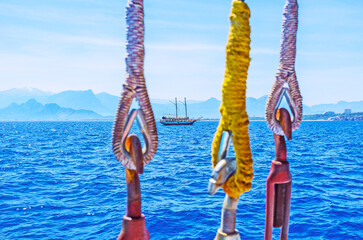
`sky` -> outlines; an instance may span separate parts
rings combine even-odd
[[[32,87],[46,91],[57,92],[68,90],[83,90],[92,89],[95,93],[104,92],[120,96],[125,78],[125,45],[126,37],[125,14],[126,0],[0,0],[0,91],[13,88]],[[211,97],[221,99],[221,89],[225,67],[225,48],[229,27],[228,15],[231,9],[231,0],[144,0],[145,20],[145,74],[149,95],[152,99],[171,99],[185,97],[196,100],[205,100]],[[296,71],[304,104],[309,105],[325,103],[335,103],[341,100],[350,101],[363,101],[363,0],[299,0],[299,26],[297,38],[297,48]],[[271,89],[279,62],[282,13],[285,0],[246,0],[251,10],[251,62],[248,74],[247,96],[257,98],[269,94]]]

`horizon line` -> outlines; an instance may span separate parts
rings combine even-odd
[[[104,91],[97,92],[92,89],[71,89],[58,91],[56,92],[48,90],[45,90],[38,88],[28,86],[24,86],[24,87],[13,88],[0,90],[0,94],[2,92],[13,90],[19,90],[23,89],[36,90],[53,95],[54,94],[58,94],[62,92],[71,91],[75,92],[79,91],[81,92],[92,91],[95,95],[98,94],[104,93],[117,97],[121,97],[121,92],[119,95],[115,95],[111,93]],[[315,105],[333,104],[337,104],[340,102],[345,102],[350,103],[359,102],[363,101],[363,100],[348,101],[346,100],[338,100],[337,102],[333,103],[321,103],[310,105],[306,104],[302,104],[311,107]],[[206,101],[213,98],[219,100],[217,101],[222,101],[220,96],[220,98],[213,96],[210,97],[206,99],[189,99],[189,101]],[[253,97],[249,96],[245,98],[250,98],[259,99],[263,97],[268,97],[268,93],[259,97]],[[170,101],[170,99],[156,98],[149,98],[153,100]]]

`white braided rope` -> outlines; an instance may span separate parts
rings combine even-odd
[[[283,131],[275,116],[276,105],[280,98],[285,83],[287,83],[289,87],[288,91],[291,98],[290,100],[292,104],[294,116],[292,127],[293,130],[297,129],[300,125],[302,118],[302,97],[300,93],[299,86],[296,77],[295,67],[296,49],[296,37],[298,25],[298,7],[297,0],[286,0],[283,13],[282,36],[280,52],[280,63],[273,86],[268,98],[266,106],[266,118],[269,128],[275,133],[279,135],[284,135]]]
[[[125,82],[114,124],[112,144],[115,157],[120,161],[122,165],[129,169],[135,170],[136,166],[130,158],[123,154],[121,140],[125,125],[133,99],[136,98],[139,104],[145,120],[151,140],[151,144],[143,159],[145,165],[150,162],[153,156],[156,152],[158,138],[154,116],[146,88],[144,74],[144,21],[143,0],[129,0],[127,4],[126,11],[127,37],[126,49],[127,53],[125,60],[126,62],[126,82]]]

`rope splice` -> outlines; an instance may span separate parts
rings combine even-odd
[[[143,0],[129,0],[126,9],[127,36],[126,51],[127,49],[126,64],[126,80],[123,86],[123,90],[120,101],[114,124],[112,144],[115,157],[120,161],[122,165],[129,169],[135,170],[136,166],[133,162],[131,157],[125,148],[125,141],[132,124],[136,116],[145,140],[146,147],[143,150],[143,162],[145,166],[151,160],[157,149],[157,132],[153,113],[147,91],[145,82],[144,73],[144,21]],[[129,113],[130,107],[134,98],[138,101],[140,108],[135,115]]]
[[[212,147],[212,159],[213,171],[211,179],[209,180],[208,193],[213,195],[221,186],[226,193],[222,211],[221,226],[216,235],[215,240],[229,239],[232,240],[240,240],[239,232],[235,229],[236,221],[236,215],[239,196],[250,189],[253,176],[252,164],[253,164],[249,141],[248,126],[249,122],[246,110],[246,87],[247,73],[250,61],[249,53],[250,49],[250,28],[249,23],[250,11],[245,1],[233,0],[231,13],[229,17],[231,24],[226,50],[226,67],[222,91],[222,103],[220,108],[220,112],[222,116],[213,140]],[[232,139],[235,152],[235,158],[227,158],[227,154]]]
[[[238,197],[244,192],[248,191],[251,187],[251,183],[253,176],[252,164],[253,164],[249,141],[248,126],[249,122],[246,110],[246,87],[247,73],[250,61],[249,53],[250,49],[250,28],[249,23],[250,11],[247,4],[238,0],[232,0],[232,11],[229,17],[231,24],[226,51],[226,68],[222,91],[222,104],[220,108],[220,112],[222,116],[219,125],[215,134],[212,146],[212,159],[213,169],[221,159],[218,159],[218,153],[220,148],[223,132],[230,131],[232,135],[232,139],[236,157],[236,171],[223,185],[223,190],[231,197]]]
[[[296,39],[298,23],[298,7],[297,0],[286,0],[283,13],[282,33],[282,37],[280,51],[280,63],[273,86],[268,98],[266,106],[266,119],[269,127],[275,134],[284,135],[283,131],[279,122],[276,118],[276,113],[283,97],[285,96],[293,115],[292,124],[292,130],[297,129],[300,125],[302,118],[302,98],[296,76],[295,68],[296,48]]]

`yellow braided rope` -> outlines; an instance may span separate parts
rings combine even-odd
[[[250,61],[249,55],[250,47],[250,28],[249,23],[250,11],[246,3],[237,0],[233,0],[232,5],[232,11],[230,17],[231,24],[228,41],[226,49],[226,67],[222,91],[222,103],[220,108],[220,112],[222,116],[219,125],[215,134],[212,146],[212,163],[214,168],[217,162],[219,148],[223,131],[232,131],[232,139],[236,157],[237,169],[236,173],[223,185],[223,190],[231,197],[237,197],[251,188],[251,183],[253,176],[253,170],[252,166],[253,162],[250,147],[248,129],[249,120],[246,111],[246,87],[247,73]]]

